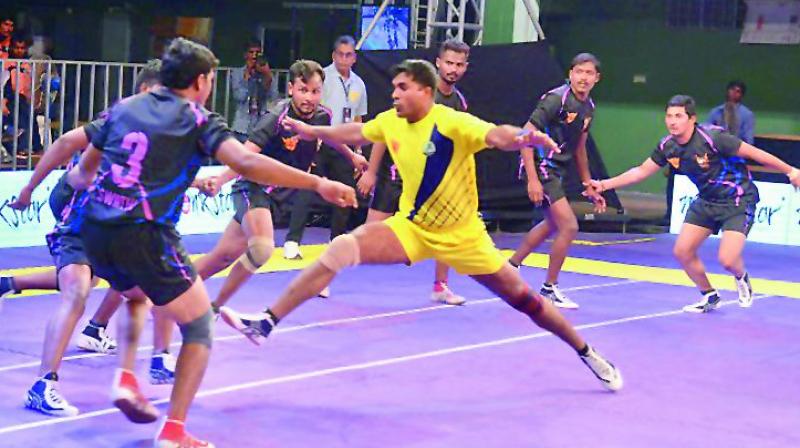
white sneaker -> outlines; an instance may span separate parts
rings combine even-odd
[[[285,259],[296,260],[302,259],[302,255],[299,249],[299,243],[292,241],[286,241],[283,246],[283,255]]]
[[[753,302],[753,292],[748,273],[745,273],[740,280],[735,278],[736,287],[737,286],[739,306],[743,308],[748,308],[752,306]]]
[[[451,291],[448,286],[443,284],[443,288],[442,291],[432,291],[431,296],[432,301],[446,304],[451,305],[462,305],[466,303],[466,299],[462,296],[456,294]]]
[[[318,297],[321,298],[329,298],[331,293],[330,291],[330,287],[328,286],[326,286],[323,290],[318,293]]]
[[[719,308],[721,300],[716,290],[712,290],[704,295],[700,301],[683,307],[683,312],[694,313],[707,313],[715,309]]]
[[[585,365],[591,370],[605,388],[611,391],[619,391],[623,386],[623,379],[619,370],[610,362],[604,358],[597,352],[593,348],[589,347],[589,352],[584,356],[581,355],[580,358]]]
[[[579,305],[570,299],[562,292],[560,290],[557,284],[554,284],[548,287],[543,285],[540,291],[540,295],[551,301],[552,304],[557,307],[567,309],[578,309]]]
[[[25,401],[25,407],[29,409],[37,411],[47,415],[63,417],[75,416],[79,414],[78,408],[69,404],[67,400],[62,396],[57,387],[58,383],[56,380],[51,380],[40,378],[28,391]]]
[[[90,324],[76,337],[76,344],[80,349],[92,352],[107,354],[116,352],[117,342],[110,336],[108,334],[105,327],[96,327]]]

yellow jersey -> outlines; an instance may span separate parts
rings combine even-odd
[[[485,140],[487,134],[495,125],[464,112],[460,112],[436,103],[424,118],[414,123],[398,116],[396,110],[392,109],[381,113],[362,128],[362,135],[370,141],[385,143],[404,183],[397,214],[428,230],[435,231],[461,226],[477,219],[478,199],[474,154],[486,147]]]

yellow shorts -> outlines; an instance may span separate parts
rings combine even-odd
[[[412,264],[427,259],[433,258],[455,269],[458,273],[466,275],[486,275],[498,272],[507,260],[495,246],[487,231],[483,222],[477,217],[466,224],[455,229],[449,229],[442,231],[435,231],[425,230],[404,217],[394,215],[384,222],[389,226],[398,238]]]

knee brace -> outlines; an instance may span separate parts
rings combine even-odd
[[[212,312],[210,308],[205,314],[188,323],[179,325],[184,344],[189,343],[199,343],[211,348],[212,344],[213,334],[212,330],[214,320]]]
[[[527,285],[525,290],[519,299],[508,303],[515,309],[527,315],[532,316],[538,314],[542,311],[542,297],[534,292]]]
[[[320,263],[332,271],[336,273],[345,268],[355,266],[360,263],[360,248],[357,240],[352,234],[344,234],[338,236],[332,240],[329,246],[319,259]]]
[[[264,264],[268,261],[274,249],[274,243],[273,239],[266,237],[253,237],[248,240],[248,247],[245,253],[237,260],[249,271],[254,273]]]

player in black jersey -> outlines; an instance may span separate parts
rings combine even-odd
[[[116,289],[128,294],[150,297],[155,305],[160,306],[177,322],[183,337],[169,409],[156,437],[156,446],[179,446],[208,447],[210,443],[194,439],[183,427],[190,405],[203,377],[210,353],[213,320],[210,303],[203,282],[198,277],[180,241],[175,225],[180,215],[185,191],[191,184],[205,157],[213,156],[255,182],[315,190],[337,206],[356,206],[355,193],[352,188],[305,173],[248,150],[235,139],[223,120],[203,107],[211,92],[218,60],[206,47],[178,37],[169,46],[163,55],[160,76],[164,88],[130,98],[111,109],[106,122],[84,153],[78,166],[69,172],[68,180],[76,190],[90,186],[81,233],[93,270]],[[151,422],[158,418],[158,412],[141,393],[133,370],[137,345],[147,305],[143,300],[130,300],[127,305],[128,317],[121,322],[120,363],[112,388],[113,403],[131,420],[138,423]]]
[[[386,153],[384,143],[375,143],[372,147],[369,167],[357,184],[360,193],[365,196],[373,192],[367,217],[367,222],[380,221],[387,219],[397,211],[402,190],[402,181],[390,155]],[[463,77],[469,65],[468,61],[470,50],[469,45],[457,39],[449,39],[441,44],[436,60],[437,76],[437,87],[434,93],[434,103],[441,104],[465,113],[468,109],[468,102],[456,85]],[[434,283],[430,298],[434,301],[454,305],[462,305],[466,302],[465,298],[453,292],[448,285],[449,267],[436,260]]]
[[[215,311],[222,307],[247,279],[268,261],[274,249],[274,234],[270,207],[278,187],[271,185],[261,185],[240,177],[232,187],[235,216],[212,251],[195,262],[196,268],[201,278],[207,278],[235,263],[212,305]],[[254,127],[244,145],[249,150],[257,152],[305,172],[309,171],[320,146],[319,142],[299,140],[296,136],[283,129],[281,122],[284,117],[298,119],[313,125],[331,125],[331,112],[320,104],[325,73],[317,62],[308,60],[298,60],[289,69],[288,93],[291,98],[281,101],[263,116]],[[227,170],[218,176],[198,181],[206,193],[213,196],[218,192],[219,187],[238,176],[233,170]],[[333,148],[360,170],[365,166],[367,161],[344,145]]]
[[[684,307],[685,312],[700,313],[708,312],[719,307],[720,298],[707,277],[704,266],[697,254],[698,247],[712,234],[722,231],[718,258],[723,267],[735,276],[740,306],[749,308],[753,302],[752,289],[742,255],[747,235],[752,226],[756,205],[760,198],[744,160],[749,159],[787,175],[791,184],[796,188],[800,187],[800,170],[724,131],[721,127],[698,126],[694,99],[685,95],[676,95],[667,103],[665,121],[669,135],[662,139],[649,158],[640,165],[610,179],[590,181],[594,188],[600,192],[640,182],[668,164],[674,172],[687,175],[699,190],[698,196],[691,204],[674,247],[674,254],[702,294],[701,301]]]
[[[569,82],[546,93],[540,99],[524,128],[544,131],[559,144],[560,151],[528,148],[521,150],[521,158],[527,181],[528,196],[536,206],[543,206],[545,219],[532,228],[509,260],[514,266],[519,266],[528,255],[552,234],[556,234],[550,250],[547,274],[540,293],[558,307],[576,309],[580,306],[563,294],[558,285],[558,278],[569,248],[578,231],[578,223],[564,192],[562,178],[573,158],[582,181],[587,182],[591,179],[586,150],[586,145],[595,107],[590,95],[591,91],[600,78],[600,61],[590,53],[582,53],[573,58],[569,74]],[[605,200],[588,186],[585,194],[593,201],[598,212],[605,211]]]
[[[37,275],[32,279],[20,278],[23,287],[34,287],[60,290],[61,304],[50,320],[46,330],[41,364],[38,379],[28,391],[25,402],[27,408],[49,415],[60,416],[69,416],[78,414],[78,409],[67,401],[58,390],[58,371],[65,351],[78,321],[83,313],[87,297],[93,283],[91,268],[79,232],[82,219],[82,207],[86,200],[84,191],[76,191],[69,186],[64,174],[50,194],[49,204],[57,223],[52,232],[47,235],[47,243],[55,263],[55,270],[47,275]],[[51,171],[69,160],[86,147],[91,139],[104,124],[105,119],[102,113],[100,118],[80,128],[68,132],[54,142],[37,165],[27,185],[23,187],[16,201],[11,206],[17,209],[24,209],[30,205],[32,192]],[[116,343],[105,332],[105,326],[121,300],[119,292],[110,289],[88,327],[79,335],[78,344],[81,348],[104,353],[114,351]],[[154,353],[153,363],[159,363],[158,383],[169,383],[173,373],[163,361],[169,362],[162,352],[167,349],[171,336],[172,322],[160,313],[155,313],[154,338],[159,354]],[[160,61],[152,60],[140,71],[135,82],[135,89],[139,92],[146,92],[158,86]],[[151,382],[153,370],[151,365]]]

